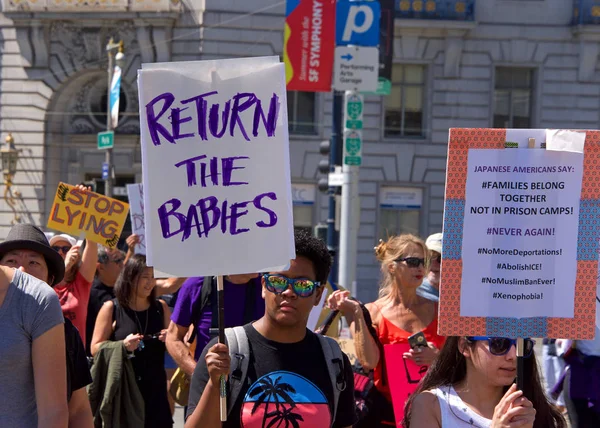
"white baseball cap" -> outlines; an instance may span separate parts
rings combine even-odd
[[[58,234],[60,235],[55,235],[51,238],[49,242],[50,246],[54,245],[57,241],[66,241],[72,246],[73,246],[77,243],[76,239],[66,234]]]
[[[427,248],[431,251],[434,251],[439,253],[442,254],[442,248],[443,234],[441,233],[436,233],[431,235],[427,238],[426,243]]]

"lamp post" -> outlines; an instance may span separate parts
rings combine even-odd
[[[16,172],[19,155],[20,150],[16,149],[14,145],[14,138],[10,132],[5,139],[5,146],[0,149],[0,157],[2,164],[2,169],[5,187],[4,194],[4,199],[14,212],[14,219],[11,223],[19,222],[20,218],[17,214],[15,206],[16,203],[11,190],[13,179]]]
[[[10,132],[5,139],[5,146],[0,150],[2,163],[2,170],[6,188],[10,188],[12,184],[12,180],[16,172],[17,163],[19,155],[19,151],[15,148],[14,143],[14,138]]]
[[[111,100],[112,84],[115,62],[118,67],[121,67],[125,59],[124,50],[124,44],[122,40],[116,44],[112,37],[106,46],[106,50],[108,55],[108,77],[107,100],[107,131],[112,131],[114,127],[111,113]],[[108,176],[105,181],[105,195],[112,198],[113,190],[114,171],[113,162],[113,148],[107,148],[105,155],[105,162],[108,166]],[[115,49],[119,49],[116,55],[112,54]],[[119,88],[116,95],[118,98],[119,94],[120,88]]]

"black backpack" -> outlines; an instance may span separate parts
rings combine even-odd
[[[366,371],[357,360],[352,367],[354,376],[354,395],[356,410],[358,421],[352,426],[355,428],[372,428],[382,426],[381,421],[394,421],[393,408],[386,398],[375,388],[373,378],[373,371]],[[383,347],[372,324],[372,320],[369,312],[365,305],[353,298],[351,299],[357,301],[360,305],[367,328],[380,350],[382,360],[383,370],[385,373],[385,363]],[[338,312],[339,311],[332,311],[317,332],[324,335],[326,334]]]

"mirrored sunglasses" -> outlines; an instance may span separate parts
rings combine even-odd
[[[488,341],[488,346],[489,350],[492,355],[501,356],[505,355],[511,350],[512,346],[516,346],[516,339],[503,338],[499,337],[492,337],[476,336],[474,337],[468,337],[469,340],[474,341]],[[535,345],[535,341],[530,339],[524,339],[524,357],[529,357],[532,355]]]
[[[291,286],[295,294],[300,297],[309,297],[315,292],[316,288],[320,286],[320,282],[304,278],[293,279],[282,275],[270,274],[263,274],[263,277],[267,290],[275,294],[281,294]]]
[[[394,260],[397,262],[405,262],[408,266],[413,268],[417,268],[422,265],[425,266],[425,259],[423,258],[412,257],[408,257],[406,258],[401,258]]]

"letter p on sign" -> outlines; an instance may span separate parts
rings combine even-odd
[[[380,36],[379,32],[380,28],[380,23],[381,9],[379,1],[358,1],[338,0],[336,7],[336,45],[340,46],[349,45],[368,46],[373,47],[378,46]]]

